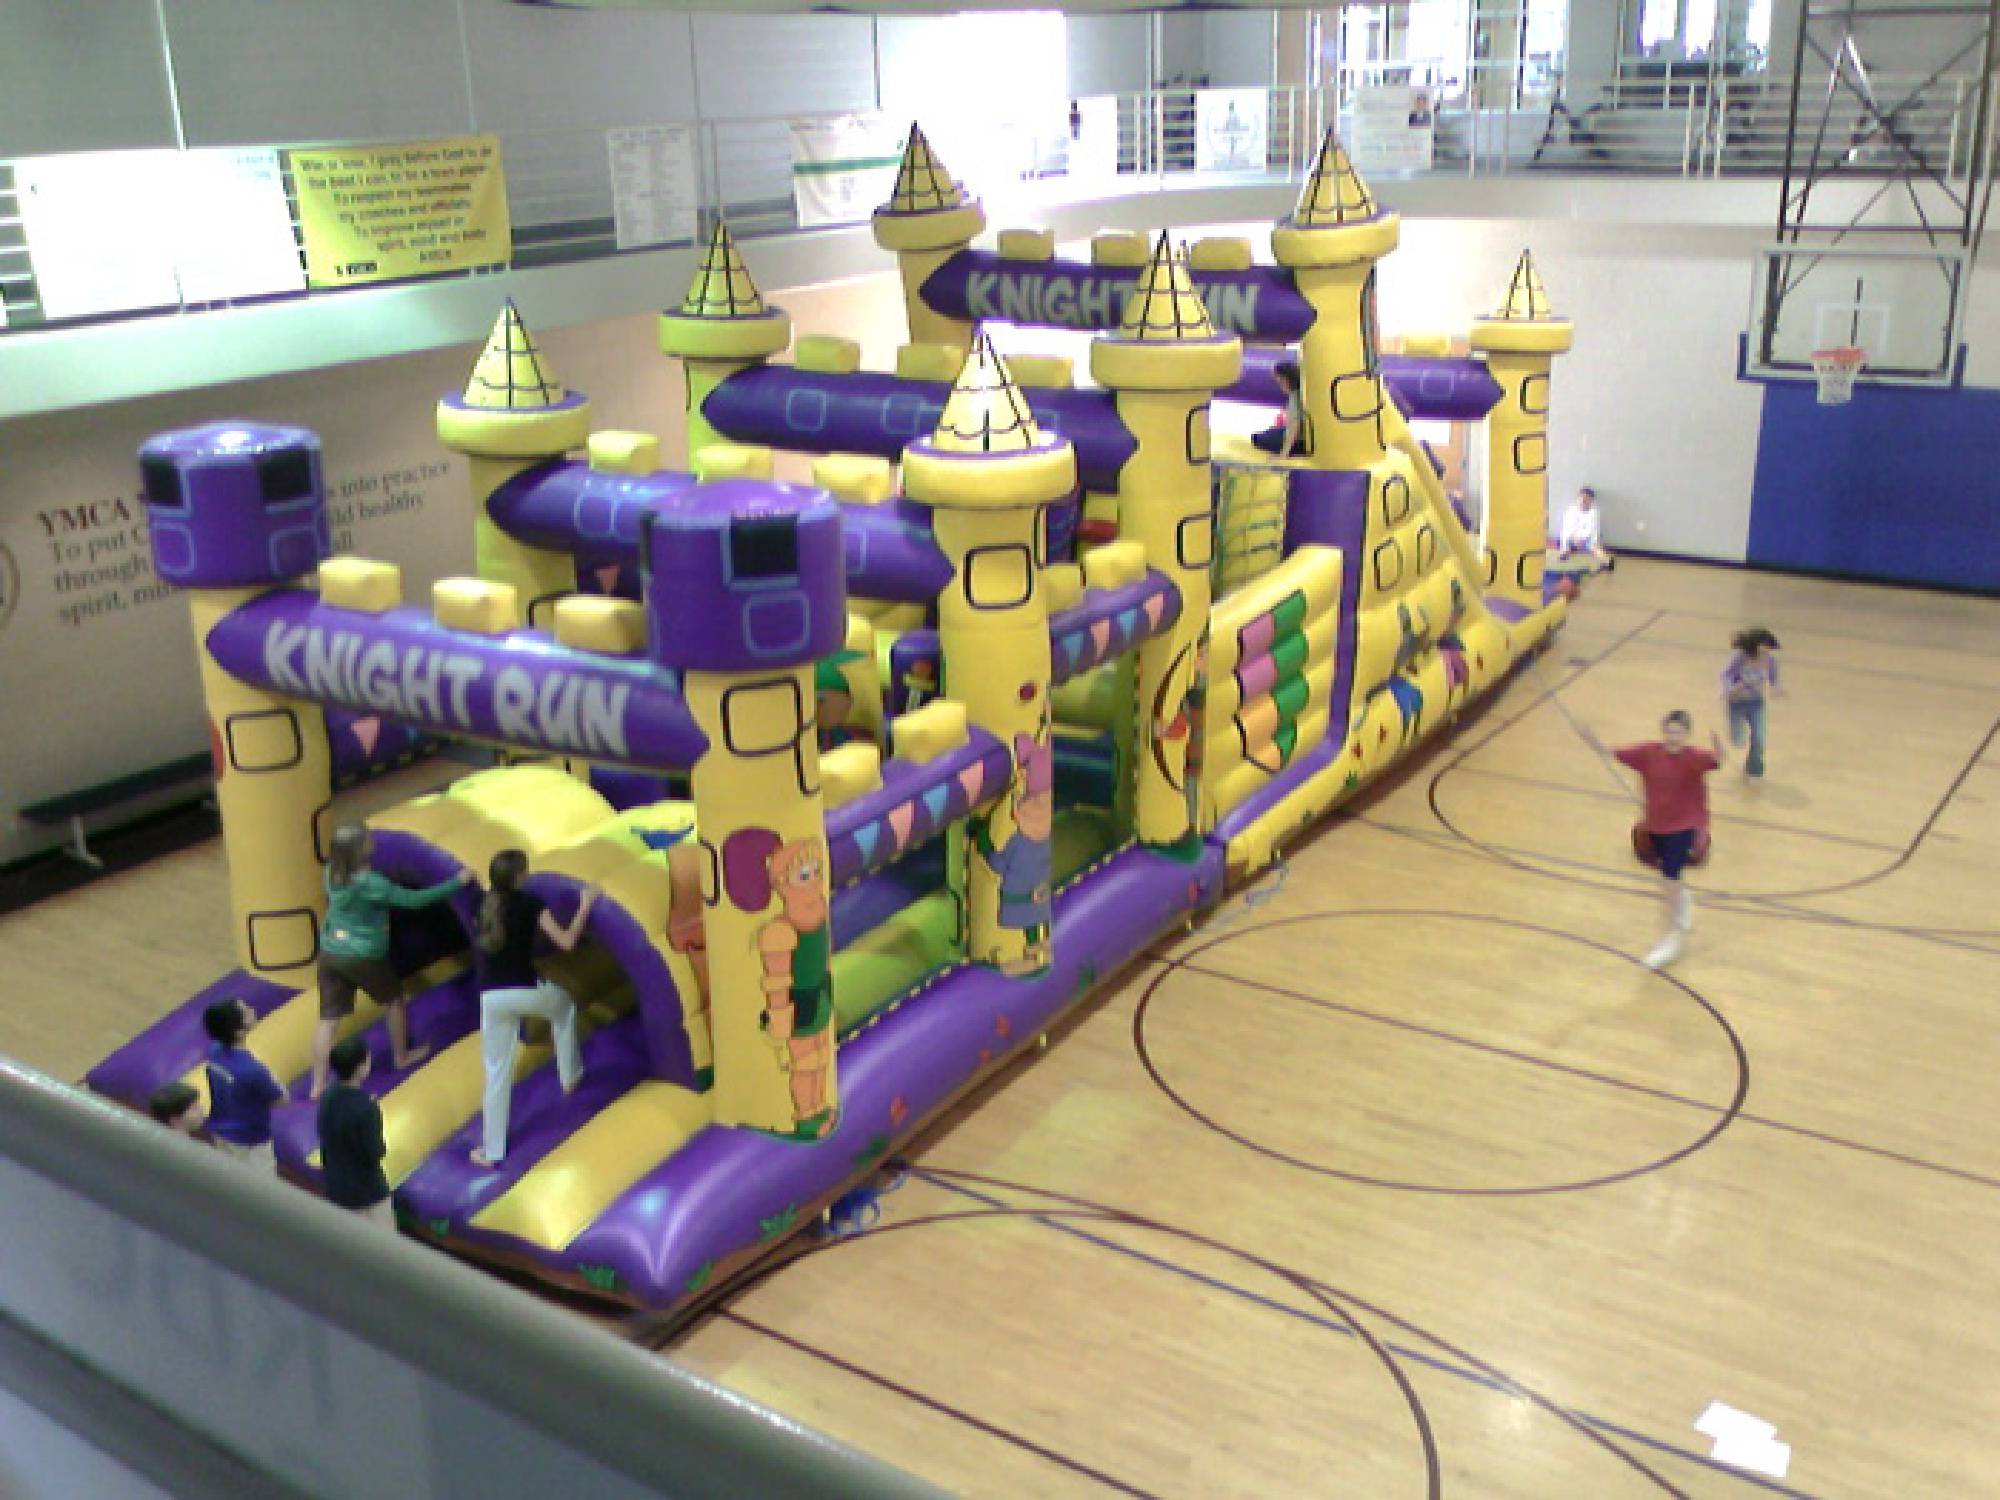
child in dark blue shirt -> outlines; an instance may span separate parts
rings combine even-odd
[[[283,1090],[264,1063],[243,1046],[244,1037],[257,1018],[245,1002],[239,999],[213,1003],[204,1011],[203,1026],[212,1041],[205,1068],[210,1097],[208,1129],[223,1153],[275,1172],[271,1122],[271,1107],[284,1098]]]

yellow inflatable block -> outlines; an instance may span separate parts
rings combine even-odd
[[[1029,388],[1068,389],[1074,384],[1072,360],[1066,356],[1044,355],[1015,355],[1008,358],[1008,367],[1018,387]]]
[[[1049,614],[1055,614],[1074,607],[1081,601],[1084,588],[1084,570],[1079,564],[1052,564],[1043,572],[1043,584]]]
[[[967,710],[963,703],[952,699],[936,699],[919,709],[897,717],[890,726],[895,757],[917,763],[926,762],[965,744],[968,738]]]
[[[880,788],[882,784],[880,751],[875,745],[853,742],[823,753],[819,760],[825,806],[830,810]]]
[[[1094,265],[1112,267],[1145,267],[1150,261],[1150,247],[1144,234],[1134,231],[1105,231],[1094,236],[1091,242],[1091,260]]]
[[[1095,549],[1083,560],[1082,567],[1085,586],[1092,589],[1113,589],[1139,581],[1146,576],[1147,566],[1144,548],[1137,541],[1121,541],[1106,544]]]
[[[998,254],[1002,259],[1016,261],[1045,261],[1055,258],[1055,236],[1051,229],[1016,229],[1000,230],[997,237]]]
[[[380,614],[403,603],[402,572],[395,564],[349,556],[340,556],[323,561],[318,568],[318,585],[322,603],[369,614]]]
[[[1401,341],[1401,351],[1405,356],[1418,357],[1444,357],[1451,353],[1453,339],[1449,334],[1438,332],[1420,332],[1405,334]]]
[[[1224,272],[1245,271],[1251,269],[1253,262],[1252,246],[1249,238],[1234,236],[1207,236],[1194,241],[1188,249],[1188,268],[1194,271]]]
[[[611,597],[579,594],[557,600],[554,613],[554,634],[559,643],[581,649],[619,655],[634,655],[644,650],[647,632],[644,608],[639,602]]]
[[[773,473],[773,452],[767,447],[719,443],[706,446],[695,455],[693,469],[702,483],[741,478],[769,481]]]
[[[815,459],[812,465],[813,482],[844,502],[862,504],[879,504],[889,499],[894,490],[894,471],[890,461],[879,456],[841,453],[825,455]]]
[[[588,464],[593,471],[639,476],[650,474],[660,469],[660,439],[652,434],[628,431],[608,430],[591,433],[588,444]]]
[[[517,591],[510,585],[469,578],[449,578],[438,581],[433,587],[433,614],[440,625],[486,635],[497,635],[519,628],[522,620]]]
[[[849,612],[844,648],[856,656],[843,670],[849,684],[853,710],[853,720],[880,740],[885,715],[881,665],[875,626],[863,616]]]
[[[858,341],[849,338],[818,334],[802,336],[795,341],[794,365],[802,371],[837,374],[854,374],[861,368],[861,350]]]
[[[713,1120],[708,1098],[672,1084],[646,1080],[596,1115],[524,1174],[515,1185],[480,1212],[473,1221],[477,1228],[507,1234],[550,1251],[563,1249],[629,1189]]]
[[[901,379],[951,384],[955,380],[965,360],[964,351],[949,344],[929,343],[914,343],[897,348],[894,373]]]

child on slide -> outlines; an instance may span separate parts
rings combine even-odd
[[[1721,675],[1721,689],[1728,716],[1731,744],[1739,749],[1749,744],[1743,774],[1752,781],[1761,780],[1765,769],[1767,699],[1785,696],[1778,677],[1778,639],[1767,629],[1759,627],[1741,631],[1733,638],[1731,655]]]
[[[1692,921],[1692,899],[1681,877],[1684,869],[1705,859],[1710,823],[1706,777],[1725,763],[1727,753],[1719,734],[1712,734],[1710,751],[1690,745],[1691,715],[1676,709],[1662,719],[1660,740],[1622,746],[1608,753],[1639,774],[1644,788],[1645,813],[1632,835],[1641,859],[1659,869],[1667,926],[1663,935],[1644,961],[1648,968],[1661,969],[1683,957]],[[1587,726],[1578,726],[1589,744],[1601,754],[1608,752],[1603,743]]]

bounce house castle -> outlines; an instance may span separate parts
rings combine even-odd
[[[158,574],[188,593],[213,735],[239,967],[93,1070],[94,1088],[135,1104],[177,1076],[200,1084],[202,1006],[240,996],[261,1016],[248,1043],[303,1098],[309,1065],[332,714],[372,716],[404,733],[499,746],[499,763],[370,819],[383,873],[429,885],[517,846],[532,856],[531,887],[565,920],[586,885],[602,888],[580,950],[547,963],[584,1006],[585,1077],[564,1096],[545,1039],[520,1051],[509,1154],[496,1169],[473,1164],[482,1068],[467,930],[479,891],[397,923],[394,961],[413,981],[412,1033],[433,1052],[405,1074],[376,1046],[391,1179],[404,1228],[461,1253],[634,1305],[681,1315],[799,1228],[1105,980],[1492,687],[1561,620],[1542,592],[1549,367],[1571,339],[1524,255],[1496,312],[1470,329],[1470,355],[1381,356],[1373,276],[1399,234],[1330,135],[1265,267],[1239,242],[1098,237],[1089,264],[1059,262],[1046,233],[1003,232],[997,253],[971,248],[985,218],[914,131],[875,235],[900,263],[912,336],[891,373],[862,373],[852,342],[801,338],[759,294],[723,226],[659,340],[686,370],[690,471],[662,469],[655,438],[592,430],[588,399],[561,386],[510,304],[462,392],[439,403],[439,439],[470,460],[479,577],[438,583],[426,608],[407,607],[396,567],[330,553],[318,441],[304,429],[223,423],[156,437],[140,454]],[[1280,460],[1209,432],[1212,400],[1277,401],[1271,366],[1288,343],[1301,367],[1310,456]],[[1486,423],[1487,515],[1477,540],[1450,503],[1410,417]],[[976,324],[986,317],[1096,329],[1086,390],[1058,359],[1001,359]],[[304,1184],[318,1178],[312,1110],[279,1110],[280,1165]],[[815,454],[813,487],[773,482],[773,449]],[[348,1024],[379,1038],[380,1016],[365,999]]]

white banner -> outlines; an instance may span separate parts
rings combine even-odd
[[[1431,91],[1413,85],[1363,87],[1355,92],[1348,142],[1351,159],[1362,173],[1426,172],[1432,166],[1436,109]]]
[[[134,150],[21,159],[13,164],[23,229],[44,316],[56,320],[175,306],[179,300],[174,238],[169,229],[181,206],[175,200],[175,152]]]
[[[794,196],[801,228],[862,222],[891,197],[902,150],[901,133],[879,114],[858,114],[834,120],[792,122]]]
[[[1262,173],[1267,170],[1268,142],[1268,91],[1259,89],[1211,90],[1196,94],[1196,171],[1207,173]]]
[[[304,268],[284,190],[277,150],[261,149],[189,151],[179,157],[177,193],[180,211],[174,216],[174,254],[181,298],[187,304],[195,304],[302,291],[305,286]]]
[[[610,129],[606,132],[614,199],[615,240],[618,250],[694,240],[699,200],[693,127],[685,124]]]

